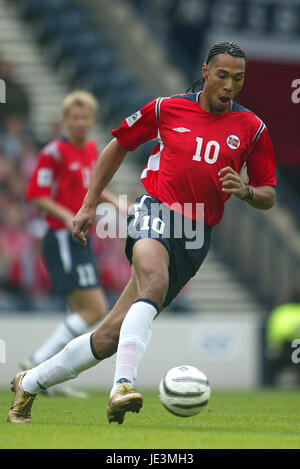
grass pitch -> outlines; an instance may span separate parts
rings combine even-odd
[[[300,390],[287,391],[266,389],[252,392],[214,392],[208,405],[198,416],[187,418],[176,417],[165,410],[160,403],[157,392],[143,392],[144,405],[139,414],[128,413],[122,425],[115,423],[109,424],[106,419],[106,409],[109,392],[89,392],[89,399],[81,399],[38,396],[33,406],[31,424],[11,424],[6,422],[7,414],[12,401],[13,394],[8,391],[0,391],[0,449],[13,449],[31,448],[36,449],[94,449],[98,448],[113,449],[163,449],[240,448],[300,448]]]

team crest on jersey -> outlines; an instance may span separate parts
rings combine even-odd
[[[136,121],[142,117],[142,115],[140,111],[137,111],[137,112],[126,118],[126,121],[129,127],[131,127]]]
[[[229,147],[230,148],[234,150],[239,148],[240,144],[240,140],[238,136],[234,135],[229,135],[227,138],[227,144]]]

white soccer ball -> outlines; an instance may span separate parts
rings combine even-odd
[[[161,402],[166,409],[177,416],[188,417],[196,415],[200,413],[202,409],[206,406],[210,398],[211,390],[208,380],[205,374],[195,367],[191,366],[179,366],[169,370],[161,380],[159,387],[159,397]]]

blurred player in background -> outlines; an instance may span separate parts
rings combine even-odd
[[[91,175],[98,156],[98,150],[95,142],[87,140],[89,132],[95,122],[98,107],[98,103],[95,97],[86,91],[75,91],[66,96],[62,104],[63,124],[65,135],[52,141],[41,150],[35,171],[28,185],[26,193],[26,200],[32,202],[41,212],[45,214],[48,230],[43,240],[43,252],[54,289],[57,294],[65,295],[71,312],[66,319],[46,342],[27,359],[23,360],[20,364],[23,369],[31,368],[48,359],[62,349],[71,339],[85,333],[100,320],[104,317],[107,311],[106,299],[102,290],[99,286],[97,272],[95,266],[89,236],[86,248],[75,242],[72,237],[72,220],[80,208],[89,185]],[[69,387],[61,386],[50,389],[51,393],[75,396],[85,395]],[[99,202],[109,202],[117,206],[117,202],[109,192],[104,191]]]
[[[139,412],[143,402],[142,395],[133,387],[141,359],[150,340],[153,320],[174,298],[189,279],[197,272],[208,252],[212,227],[222,219],[225,201],[233,194],[256,209],[268,210],[273,206],[275,199],[275,166],[272,145],[265,125],[255,114],[233,101],[243,86],[247,56],[238,44],[223,41],[212,46],[202,67],[203,79],[194,85],[203,85],[201,91],[187,94],[155,99],[123,122],[120,128],[113,131],[114,138],[104,150],[99,158],[83,205],[74,220],[73,236],[83,244],[87,243],[85,235],[87,229],[95,221],[95,208],[101,193],[121,164],[127,152],[133,150],[148,140],[157,139],[158,143],[151,155],[141,178],[147,193],[136,200],[128,218],[128,233],[126,253],[131,263],[131,278],[113,309],[94,333],[89,333],[73,340],[58,354],[30,371],[17,374],[12,382],[12,389],[16,394],[7,419],[12,422],[28,422],[33,401],[41,386],[46,387],[76,377],[81,371],[89,368],[117,351],[115,376],[107,411],[108,421],[122,423],[127,411]],[[185,233],[180,238],[175,236],[175,220],[178,212],[185,226],[188,221],[196,228],[201,226],[205,237],[199,248],[188,248]],[[168,212],[171,220],[170,235],[164,236],[164,221],[159,217],[152,218],[152,209],[162,202],[162,211]],[[246,162],[250,183],[244,183],[239,174]],[[204,202],[204,220],[197,216],[197,205]],[[176,203],[176,212],[168,209]],[[189,203],[188,211],[184,203]]]

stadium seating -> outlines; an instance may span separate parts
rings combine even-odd
[[[223,31],[225,33],[237,32],[255,36],[259,34],[266,35],[279,34],[284,39],[288,37],[298,39],[300,34],[300,7],[299,2],[272,1],[264,2],[257,0],[250,1],[244,0],[229,0],[225,2],[221,0],[170,0],[166,1],[156,0],[129,0],[135,9],[142,21],[146,23],[152,30],[154,34],[158,33],[174,62],[182,66],[189,77],[195,73],[196,60],[203,56],[203,42],[206,32],[213,30]]]
[[[113,49],[101,31],[95,31],[91,21],[84,12],[80,15],[72,0],[54,1],[50,8],[34,0],[27,0],[23,2],[26,6],[22,11],[23,17],[31,21],[41,44],[47,46],[54,46],[56,62],[58,67],[65,64],[70,65],[70,74],[73,86],[82,85],[96,94],[102,103],[101,112],[102,118],[104,112],[107,125],[111,127],[113,121],[120,123],[120,118],[134,112],[149,99],[144,90],[139,87],[134,78],[120,66],[117,51]],[[146,23],[153,27],[153,31],[160,32],[159,38],[163,38],[168,51],[172,53],[173,61],[185,71],[190,78],[196,63],[195,59],[201,55],[201,42],[207,28],[216,27],[226,31],[252,30],[255,34],[263,29],[270,32],[274,29],[280,10],[270,2],[265,2],[260,6],[251,1],[254,14],[251,20],[248,16],[250,2],[237,1],[224,3],[217,0],[192,0],[176,1],[142,0],[135,2],[131,1],[141,14],[147,10]],[[283,17],[286,30],[290,35],[298,32],[297,22],[292,23],[289,14],[285,12]],[[233,15],[232,8],[233,2],[237,8]],[[286,24],[294,24],[292,29],[287,28]],[[203,5],[196,12],[195,5]],[[240,253],[236,252],[236,259],[240,260]],[[242,245],[235,243],[242,252]],[[163,13],[164,17],[160,18],[158,13]],[[188,2],[189,8],[183,9]],[[251,270],[247,262],[247,271]],[[285,11],[283,1],[281,7]],[[284,27],[280,24],[281,32]]]
[[[115,54],[108,50],[106,46],[102,44],[102,47],[100,47],[95,51],[91,53],[87,54],[83,53],[78,53],[78,59],[74,67],[74,78],[78,77],[82,78],[87,76],[92,71],[100,74],[112,70],[116,68],[116,59]]]
[[[120,114],[124,117],[134,112],[150,99],[148,95],[138,85],[133,77],[119,65],[115,52],[89,17],[85,9],[77,5],[71,0],[54,0],[50,2],[41,2],[37,0],[25,0],[19,7],[23,18],[33,23],[39,43],[44,47],[52,46],[54,62],[58,68],[68,62],[70,66],[70,78],[73,85],[85,87],[91,91],[105,104],[104,108],[107,112],[105,117],[112,123],[120,120]]]
[[[39,19],[43,16],[56,16],[60,15],[65,12],[68,7],[70,7],[70,0],[53,0],[50,2],[42,2],[39,0],[24,0],[21,2],[19,2],[19,6],[22,10],[22,13],[25,18],[30,19],[34,18]]]

